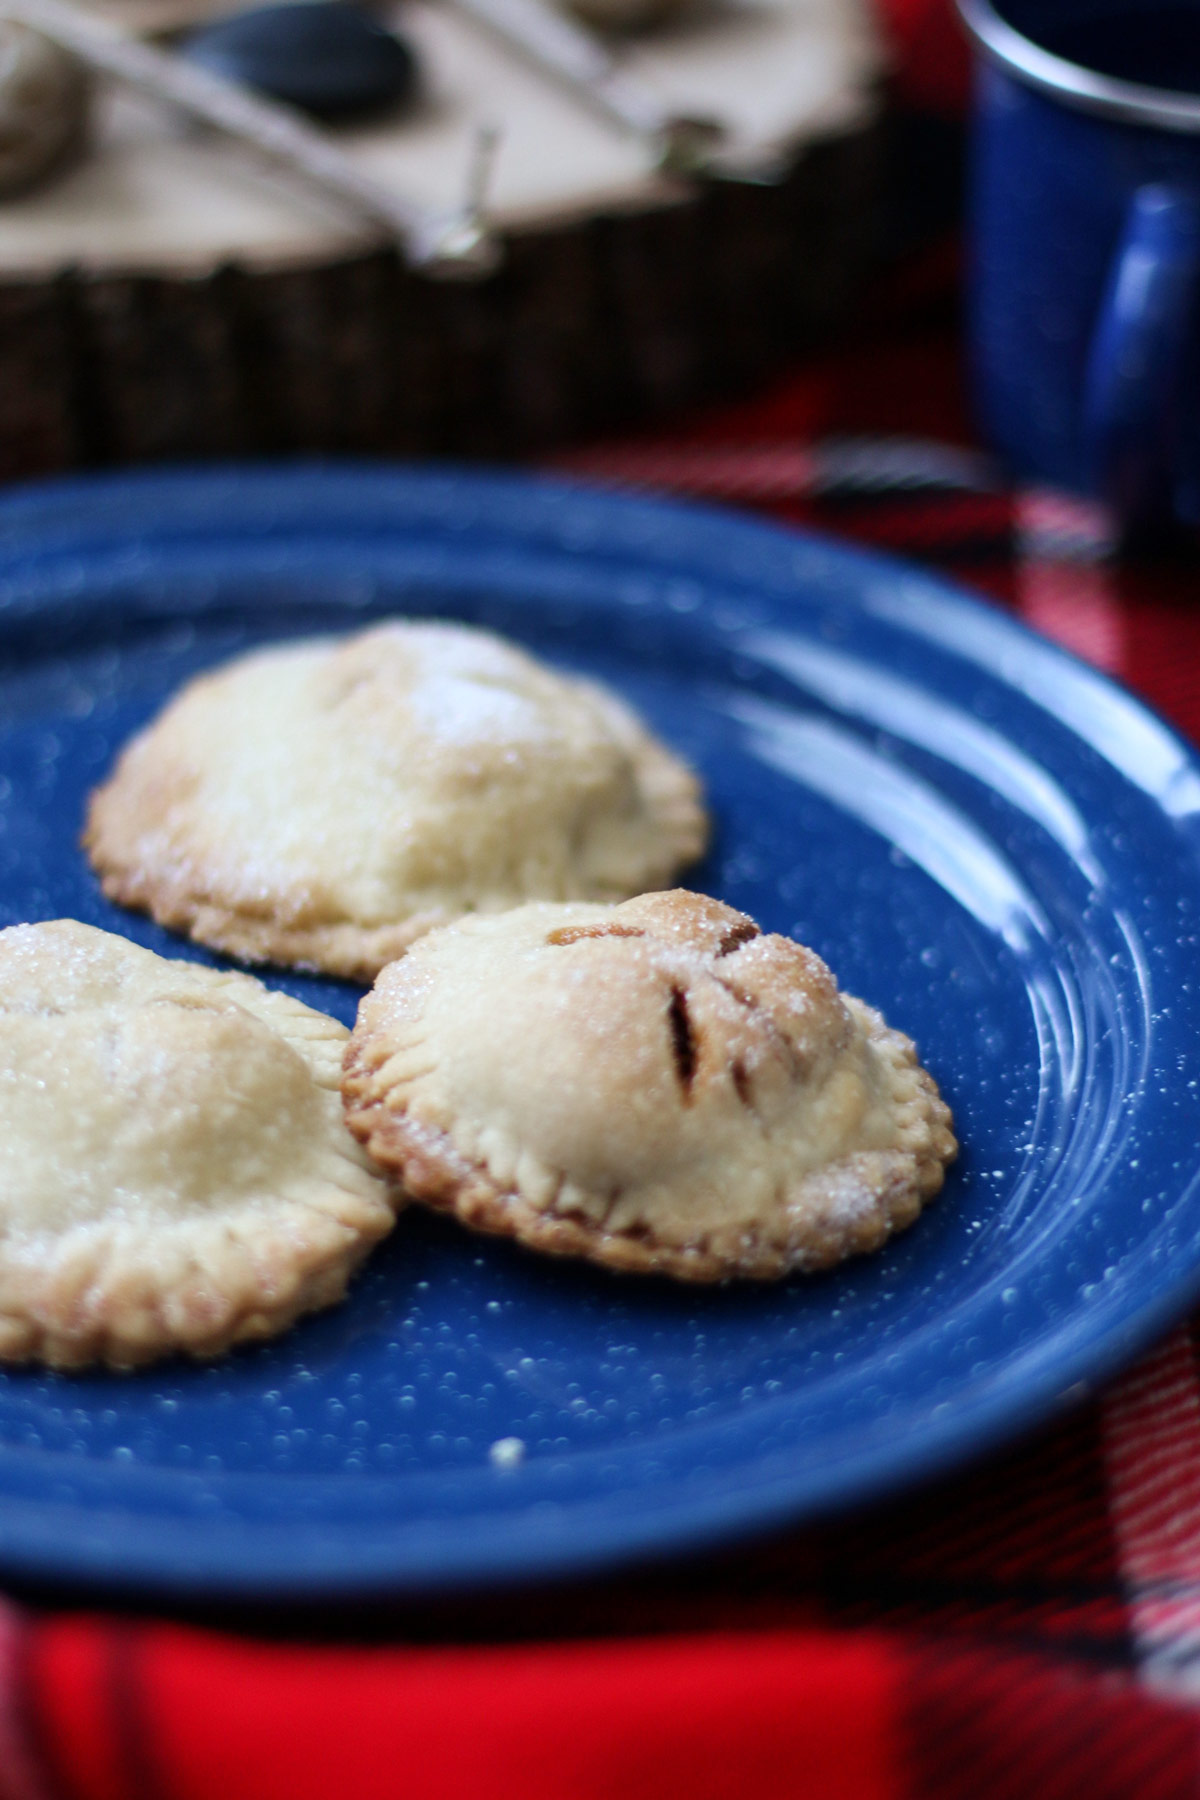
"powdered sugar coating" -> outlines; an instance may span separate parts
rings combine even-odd
[[[338,1299],[355,1264],[392,1224],[394,1205],[341,1124],[338,1082],[344,1028],[246,976],[176,963],[70,919],[0,931],[0,1357],[73,1368],[97,1361],[129,1367],[178,1348],[209,1357],[246,1338],[270,1335],[304,1312]]]
[[[468,912],[502,910],[531,898],[612,900],[660,883],[702,851],[707,831],[696,779],[615,696],[588,682],[566,679],[490,633],[437,622],[396,621],[347,639],[311,640],[255,652],[191,683],[125,751],[112,778],[92,797],[85,843],[109,894],[240,958],[295,963],[368,980],[426,930]]]
[[[362,1006],[347,1056],[344,1090],[350,1126],[376,1160],[420,1200],[454,1211],[467,1222],[560,1253],[701,1281],[820,1268],[881,1243],[937,1192],[956,1149],[948,1111],[908,1040],[862,1002],[843,994],[819,956],[787,938],[762,935],[746,916],[703,896],[679,891],[642,896],[617,907],[530,905],[499,918],[467,920],[431,935],[383,974]]]

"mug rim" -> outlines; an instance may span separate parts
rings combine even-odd
[[[1048,51],[1004,20],[988,0],[955,0],[960,16],[976,45],[1017,79],[1074,107],[1127,122],[1185,133],[1200,133],[1200,98],[1186,93],[1110,77]]]

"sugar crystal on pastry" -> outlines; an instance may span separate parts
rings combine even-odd
[[[211,1357],[241,1340],[274,1334],[303,1313],[341,1298],[353,1267],[393,1223],[394,1203],[341,1122],[339,1083],[344,1027],[247,976],[175,962],[76,921],[61,920],[0,931],[0,1359],[39,1359],[64,1369],[99,1362],[126,1368],[175,1350]]]
[[[469,912],[499,910],[533,899],[616,900],[668,880],[704,848],[706,821],[695,777],[616,696],[596,684],[561,675],[494,635],[452,623],[395,621],[345,639],[294,642],[251,653],[189,683],[125,750],[112,776],[92,797],[84,843],[109,895],[236,957],[298,964],[368,980],[426,930]]]
[[[909,1040],[862,1001],[843,993],[819,956],[714,900],[679,890],[646,895],[616,906],[532,904],[496,918],[471,918],[429,935],[382,974],[362,1005],[347,1054],[344,1093],[349,1124],[372,1157],[414,1197],[486,1231],[512,1235],[536,1248],[699,1281],[817,1269],[876,1246],[917,1217],[956,1151],[949,1112]]]

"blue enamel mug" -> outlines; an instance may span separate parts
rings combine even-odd
[[[1200,525],[1200,0],[1161,6],[1135,0],[958,0],[977,50],[970,207],[969,344],[976,404],[983,432],[1022,476],[1101,498],[1126,527],[1170,519]]]

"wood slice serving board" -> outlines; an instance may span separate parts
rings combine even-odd
[[[90,154],[51,185],[0,204],[0,476],[105,462],[297,450],[515,455],[741,387],[838,316],[863,266],[878,157],[876,114],[880,53],[861,0],[722,0],[628,44],[628,69],[679,112],[715,114],[727,127],[732,160],[777,154],[784,173],[773,183],[664,177],[640,140],[625,136],[438,0],[410,0],[395,22],[422,55],[423,95],[416,109],[389,123],[338,131],[338,145],[367,172],[440,209],[461,202],[479,125],[499,130],[488,209],[505,242],[501,268],[477,284],[448,283],[411,270],[352,217],[155,103],[112,88],[99,94]]]

